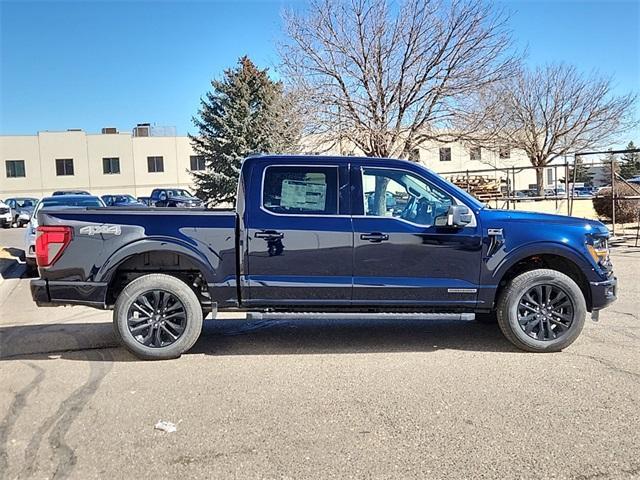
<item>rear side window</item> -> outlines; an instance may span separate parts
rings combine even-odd
[[[263,208],[271,212],[281,214],[308,214],[335,215],[338,211],[338,167],[306,166],[270,166],[265,169],[263,181],[262,202]]]

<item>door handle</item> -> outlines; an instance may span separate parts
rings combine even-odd
[[[366,240],[373,243],[380,243],[380,242],[389,240],[389,235],[378,232],[374,232],[366,234],[361,234],[360,237],[362,240]]]
[[[256,232],[254,235],[255,238],[260,238],[270,240],[281,239],[284,237],[284,233],[275,231],[273,230],[268,230],[264,231]]]

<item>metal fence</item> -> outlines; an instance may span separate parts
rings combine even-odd
[[[474,169],[439,172],[440,175],[450,180],[477,197],[482,201],[496,208],[509,209],[515,209],[517,203],[547,200],[554,200],[556,212],[560,207],[561,202],[566,201],[566,215],[572,215],[575,199],[583,200],[592,199],[597,193],[590,196],[584,194],[584,188],[575,186],[583,182],[576,182],[577,170],[574,163],[566,162],[559,164],[554,164],[544,167],[524,166],[497,167],[482,169]],[[609,161],[603,161],[581,164],[581,166],[589,170],[601,169],[607,176],[603,186],[611,187],[612,217],[612,235],[616,235],[616,224],[615,203],[621,201],[640,200],[640,185],[630,182],[618,173],[618,160],[614,158]],[[553,183],[543,188],[542,192],[529,190],[529,194],[523,195],[522,189],[516,190],[514,186],[521,182],[517,182],[517,176],[532,170],[543,170],[542,175],[549,169],[553,169]],[[616,187],[617,183],[625,183],[638,193],[636,195],[618,197]],[[493,191],[477,189],[477,178],[486,176],[489,184],[493,185]],[[610,152],[592,152],[595,153],[617,153],[640,152],[640,150],[626,150]],[[636,240],[640,234],[640,212],[639,210]],[[495,188],[497,182],[500,188]]]

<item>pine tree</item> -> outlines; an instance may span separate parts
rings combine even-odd
[[[282,153],[295,151],[300,135],[300,127],[294,117],[291,99],[284,92],[283,85],[270,79],[267,69],[261,70],[247,57],[240,58],[236,68],[225,70],[222,80],[211,80],[212,88],[201,101],[201,105],[197,115],[192,120],[200,133],[190,136],[195,152],[205,158],[206,171],[193,173],[196,195],[214,204],[234,203],[241,161],[249,155],[265,153]]]
[[[609,152],[603,161],[603,165],[602,169],[604,177],[607,183],[611,183],[611,176],[612,164],[614,167],[614,171],[619,175],[621,171],[621,167],[620,163],[617,159],[615,154]]]
[[[626,179],[634,177],[640,175],[640,154],[637,152],[633,152],[631,153],[626,153],[621,157],[620,162],[620,173],[622,177]],[[626,147],[627,150],[632,150],[638,148],[634,145],[634,141],[630,141]]]
[[[568,182],[569,184],[573,183],[574,179],[574,169],[575,171],[575,183],[583,183],[586,185],[590,185],[592,181],[594,175],[589,168],[585,166],[581,157],[576,154],[575,161],[573,167],[569,167],[569,172]]]

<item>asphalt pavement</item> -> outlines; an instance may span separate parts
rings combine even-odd
[[[515,350],[494,326],[469,321],[347,318],[343,320],[317,318],[247,321],[237,318],[207,321],[203,335],[192,351],[173,361],[141,362],[117,346],[111,328],[111,313],[82,307],[37,308],[32,302],[22,265],[13,266],[0,289],[0,478],[324,478],[434,478],[560,478],[595,479],[640,478],[640,324],[638,320],[640,251],[621,247],[612,255],[621,286],[619,301],[602,313],[599,324],[588,321],[580,338],[561,354],[532,354]],[[0,231],[0,246],[21,246],[21,230]],[[160,419],[174,423],[177,431],[169,434],[153,428]]]

